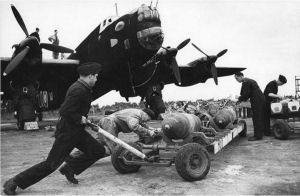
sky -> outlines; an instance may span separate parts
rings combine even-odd
[[[228,49],[227,53],[216,61],[216,67],[245,67],[244,75],[257,81],[262,91],[270,80],[277,79],[279,74],[285,75],[288,81],[286,85],[279,87],[279,95],[295,95],[295,75],[300,76],[300,1],[296,0],[173,0],[159,0],[157,8],[160,14],[163,32],[165,36],[163,46],[175,47],[184,40],[188,38],[206,53],[210,55],[215,55],[223,49]],[[26,37],[15,19],[9,6],[13,3],[20,13],[30,34],[36,27],[40,27],[41,42],[48,42],[47,38],[53,34],[54,29],[58,29],[60,41],[60,45],[75,49],[88,34],[107,17],[116,14],[115,3],[117,3],[119,16],[126,14],[142,4],[150,5],[151,0],[50,0],[16,0],[12,1],[0,0],[0,57],[10,57],[13,51],[10,47]],[[164,101],[183,100],[189,100],[194,101],[198,99],[223,98],[234,97],[240,93],[241,84],[236,82],[233,76],[219,77],[219,86],[215,85],[211,78],[207,82],[188,87],[178,87],[174,85],[166,85],[163,91],[163,97]],[[177,53],[177,62],[182,67],[191,61],[204,56],[190,44]],[[126,101],[115,90],[94,101],[101,106]],[[43,58],[51,58],[51,52],[43,50]],[[129,102],[139,102],[140,98],[130,98]],[[152,5],[156,5],[156,0],[153,0]]]

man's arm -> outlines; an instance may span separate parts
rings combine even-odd
[[[242,85],[240,98],[239,96],[238,100],[239,102],[243,101],[247,101],[250,97],[251,93],[250,85],[249,82],[243,82]]]
[[[135,118],[131,118],[127,123],[129,128],[134,132],[139,135],[143,136],[148,135],[152,136],[154,133],[155,132],[151,130],[144,127],[140,124],[139,120]]]

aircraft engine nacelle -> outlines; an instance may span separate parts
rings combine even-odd
[[[193,132],[197,132],[201,130],[201,120],[196,116],[192,114],[182,113],[172,113],[164,116],[164,118],[162,122],[162,129],[164,136],[171,140],[174,139],[176,140],[181,139],[186,139]]]

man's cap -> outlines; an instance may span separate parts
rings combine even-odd
[[[241,72],[238,72],[234,74],[238,77],[243,76],[245,75]]]
[[[155,113],[150,109],[148,108],[144,108],[143,111],[149,115],[152,120],[156,119]]]
[[[94,75],[94,74],[98,74],[102,69],[102,65],[98,64],[100,63],[92,62],[82,63],[77,69],[77,72],[80,74],[78,75],[87,76],[91,74]]]
[[[281,75],[280,74],[278,80],[282,83],[284,84],[287,83],[287,80],[285,76]]]

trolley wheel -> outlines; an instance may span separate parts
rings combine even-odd
[[[135,155],[131,153],[131,152],[119,145],[113,150],[113,151],[111,155],[111,161],[113,166],[118,172],[122,174],[133,173],[137,172],[140,168],[142,166],[138,165],[128,165],[124,163],[123,158],[123,157],[127,159],[128,160],[132,160]],[[139,144],[133,143],[127,143],[131,146],[135,148],[140,151],[142,151],[142,149]]]
[[[239,134],[240,137],[246,137],[247,135],[247,125],[245,120],[239,120],[239,122],[238,120],[239,124],[243,124],[243,129]]]
[[[206,176],[209,171],[210,167],[210,160],[209,155],[207,151],[204,147],[199,144],[195,143],[189,143],[182,146],[177,153],[175,159],[175,166],[178,173],[182,178],[188,181],[194,181],[202,179]]]
[[[282,140],[284,140],[288,139],[288,138],[290,134],[290,132],[289,127],[286,121],[282,119],[276,119],[273,125],[273,131],[275,138]]]

